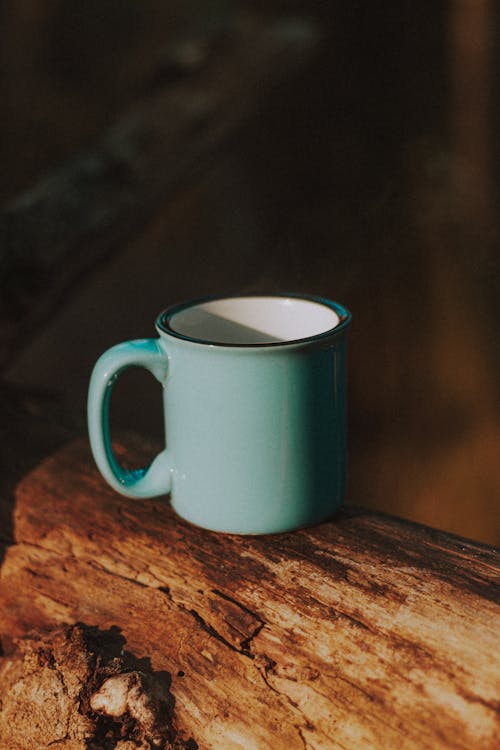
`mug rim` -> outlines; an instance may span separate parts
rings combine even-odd
[[[158,332],[188,342],[200,345],[222,348],[239,349],[263,349],[285,347],[313,342],[335,337],[347,329],[352,319],[352,315],[346,307],[339,303],[320,296],[293,292],[264,293],[260,292],[252,292],[230,295],[210,295],[196,298],[170,306],[161,312],[156,319],[156,328]],[[252,297],[285,298],[300,299],[306,301],[313,302],[324,306],[335,312],[339,319],[338,323],[330,329],[310,336],[289,340],[258,343],[235,343],[223,342],[190,336],[179,332],[171,327],[170,322],[173,316],[182,311],[195,306],[210,302],[228,299],[243,299]]]

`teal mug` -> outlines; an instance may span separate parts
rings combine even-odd
[[[158,338],[130,341],[110,348],[97,362],[91,378],[88,401],[89,440],[97,466],[110,486],[127,497],[142,498],[170,493],[172,506],[178,515],[198,526],[217,531],[239,534],[260,534],[282,532],[318,523],[332,515],[342,503],[345,487],[346,441],[345,333],[352,316],[341,304],[308,295],[282,294],[199,299],[168,308],[156,321]],[[166,447],[147,468],[131,471],[120,466],[112,450],[109,427],[109,404],[113,383],[124,369],[138,365],[150,371],[163,386]]]

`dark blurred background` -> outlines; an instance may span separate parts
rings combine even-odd
[[[140,0],[5,0],[0,5],[0,196],[5,205],[79,150],[93,144],[120,114],[144,98],[166,52],[182,40],[201,37],[223,28],[233,17],[288,18],[299,27],[305,17],[318,29],[316,53],[289,71],[208,164],[166,199],[152,220],[80,286],[48,324],[41,327],[8,367],[7,380],[18,387],[55,391],[75,418],[83,421],[89,370],[103,349],[121,340],[152,335],[155,315],[169,304],[198,295],[252,291],[304,291],[338,299],[352,310],[354,319],[349,336],[349,502],[369,506],[487,542],[500,543],[500,260],[498,249],[500,7],[492,0],[408,1],[253,2]],[[161,437],[160,392],[146,373],[129,372],[119,381],[113,401],[114,425]]]

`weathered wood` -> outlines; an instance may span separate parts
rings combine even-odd
[[[169,195],[211,160],[237,128],[258,112],[268,95],[279,90],[279,84],[309,59],[317,45],[318,35],[315,25],[303,19],[262,19],[249,14],[238,16],[214,38],[190,39],[184,47],[172,51],[172,60],[161,66],[152,92],[119,118],[96,146],[74,157],[4,207],[0,214],[0,371],[53,314],[89,273],[140,230]]]
[[[166,673],[153,673],[147,660],[139,660],[124,649],[124,640],[116,628],[105,632],[79,624],[50,630],[42,634],[34,634],[19,641],[16,654],[0,661],[0,680],[3,705],[0,714],[0,734],[3,750],[38,750],[56,745],[65,750],[108,750],[148,750],[152,747],[180,750],[196,750],[196,743],[190,738],[183,738],[178,731],[173,717],[174,699],[170,691],[171,677]]]
[[[331,749],[440,748],[494,750],[500,741],[499,704],[500,687],[498,557],[497,550],[396,519],[348,507],[328,524],[290,534],[254,538],[219,535],[195,528],[175,516],[164,499],[133,501],[118,496],[106,487],[94,468],[85,440],[77,441],[42,462],[15,487],[15,544],[7,550],[1,574],[0,627],[7,653],[10,639],[37,627],[79,622],[104,629],[119,628],[127,648],[137,659],[150,658],[152,670],[171,674],[177,730],[203,748],[248,750],[252,748]],[[141,445],[129,442],[135,459],[141,460]],[[118,446],[122,460],[131,454]]]

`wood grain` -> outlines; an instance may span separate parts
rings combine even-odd
[[[327,524],[294,533],[262,537],[237,537],[202,531],[177,518],[165,500],[131,501],[108,490],[92,463],[85,440],[74,442],[45,460],[16,486],[14,524],[15,544],[7,550],[2,570],[0,630],[7,651],[9,640],[41,626],[79,622],[105,629],[119,627],[129,650],[139,658],[150,657],[153,668],[171,673],[178,731],[193,738],[200,748],[244,749],[272,747],[293,749],[438,748],[493,750],[500,740],[499,705],[500,688],[498,555],[497,550],[404,521],[349,507]],[[136,460],[141,458],[141,444],[126,440]],[[124,461],[131,455],[122,445],[116,448]]]

